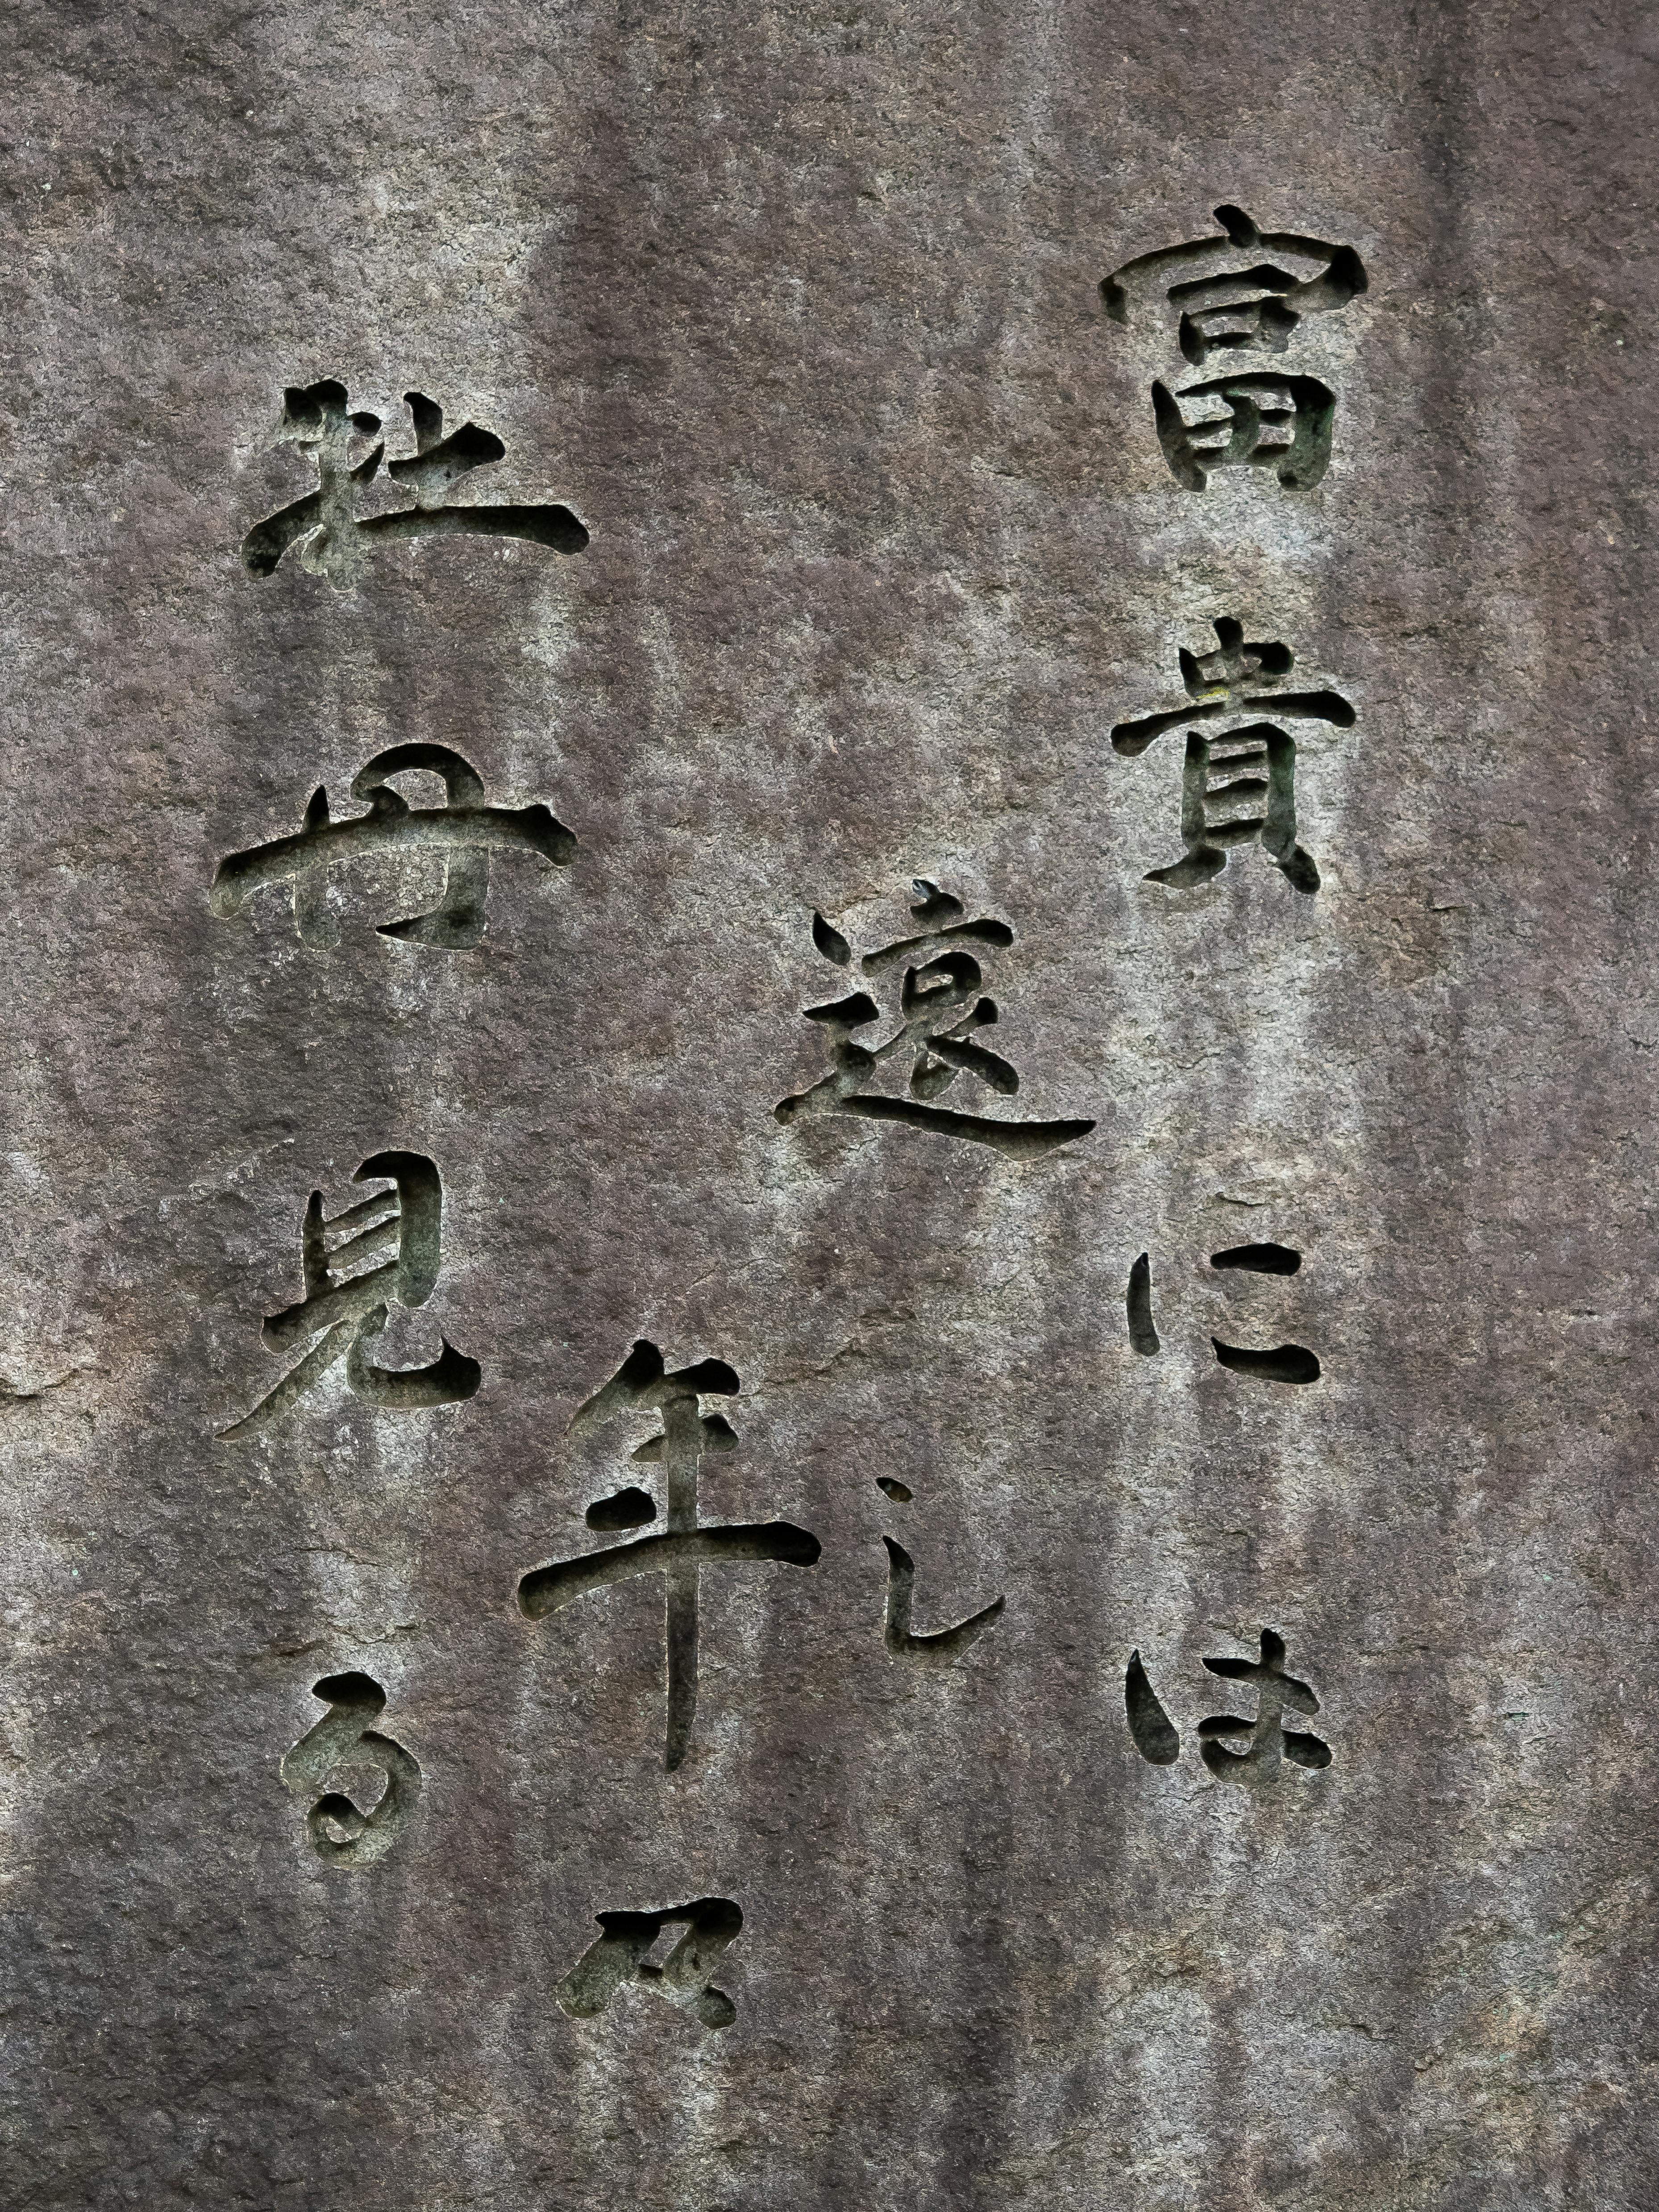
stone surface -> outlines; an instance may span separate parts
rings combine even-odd
[[[1658,33],[1636,6],[229,8],[24,1],[10,21],[4,283],[9,1064],[2,1748],[8,2205],[653,2212],[1539,2212],[1650,2205],[1653,1737],[1650,419]],[[1370,287],[1292,349],[1338,397],[1329,472],[1314,489],[1222,471],[1182,489],[1155,441],[1143,336],[1107,319],[1097,291],[1131,256],[1205,234],[1218,204],[1353,247]],[[945,1103],[1026,1117],[1094,1117],[1088,1137],[1033,1161],[929,1132],[772,1110],[825,1072],[804,1009],[857,986],[810,933],[815,908],[861,952],[910,927],[924,877],[1016,933],[987,967],[1017,1101],[960,1079]],[[647,1337],[672,1368],[728,1361],[736,1453],[703,1459],[702,1509],[719,1522],[788,1522],[821,1545],[817,1564],[709,1565],[702,1574],[701,1699],[682,1764],[665,1771],[664,1585],[624,1583],[528,1620],[515,1601],[530,1571],[639,1533],[591,1534],[593,1501],[642,1486],[659,1510],[647,1416],[569,1431],[574,1413]],[[386,748],[459,750],[490,803],[546,805],[578,841],[561,868],[525,851],[491,860],[487,933],[448,951],[374,933],[433,904],[430,855],[341,869],[333,949],[302,943],[280,890],[216,916],[209,893],[226,857],[298,831]],[[317,481],[277,432],[283,389],[335,378],[415,452],[404,393],[504,443],[457,500],[566,504],[588,548],[434,534],[376,544],[353,575],[244,567],[244,534]],[[1356,709],[1352,729],[1298,724],[1298,821],[1323,887],[1304,896],[1254,846],[1184,890],[1145,880],[1178,854],[1178,737],[1120,758],[1109,732],[1179,701],[1176,653],[1233,616]],[[301,1222],[313,1189],[331,1215],[387,1151],[430,1158],[443,1178],[437,1286],[416,1311],[393,1310],[383,1364],[433,1360],[443,1339],[479,1364],[477,1394],[391,1412],[337,1366],[262,1433],[228,1441],[283,1370],[260,1322],[301,1297]],[[320,1680],[366,1676],[417,1770],[406,1821],[372,1865],[330,1862],[307,1839]],[[730,1900],[743,1925],[711,1967],[728,2027],[659,2002],[641,1983],[574,2017],[560,2002],[598,1914]],[[1273,1630],[1319,1702],[1330,1765],[1252,1790],[1200,1761],[1206,1715],[1249,1711],[1205,1658],[1248,1656]],[[915,1561],[914,1633],[1006,1609],[950,1664],[891,1656],[883,1639],[890,1538]],[[1218,1363],[1208,1340],[1311,1347],[1319,1382],[1295,1389]],[[1125,1723],[1134,1650],[1182,1742],[1173,1764],[1143,1758]],[[1209,1255],[1273,1240],[1303,1254],[1294,1276],[1214,1270]],[[1144,1251],[1162,1352],[1131,1350],[1130,1265]]]

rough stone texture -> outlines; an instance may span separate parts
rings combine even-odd
[[[24,0],[9,19],[5,413],[8,1050],[3,1943],[10,2206],[723,2212],[1482,2212],[1653,2204],[1651,1483],[1652,789],[1638,768],[1648,732],[1654,24],[1638,6],[904,6],[102,7]],[[1297,349],[1339,395],[1330,473],[1300,495],[1243,469],[1181,491],[1157,450],[1139,340],[1103,319],[1097,281],[1127,257],[1207,232],[1218,202],[1359,250],[1371,288]],[[807,934],[817,906],[863,949],[901,934],[915,875],[1015,927],[989,975],[1024,1115],[1097,1116],[1086,1140],[1030,1164],[927,1133],[771,1113],[828,1064],[803,1008],[843,988]],[[685,1765],[665,1774],[662,1585],[633,1582],[532,1625],[514,1602],[526,1569],[589,1547],[585,1505],[630,1480],[643,1419],[569,1438],[568,1420],[638,1337],[738,1370],[738,1455],[704,1462],[707,1514],[808,1528],[822,1560],[703,1574],[702,1704]],[[302,946],[279,893],[216,920],[207,890],[226,854],[299,830],[308,794],[411,740],[459,747],[504,807],[544,800],[580,840],[573,867],[499,859],[483,948],[448,953],[375,936],[436,888],[430,861],[337,876],[337,948]],[[313,481],[276,431],[283,387],[333,376],[407,444],[406,390],[498,433],[507,458],[458,498],[567,501],[592,532],[586,554],[459,535],[385,546],[355,584],[242,568],[242,534]],[[299,1296],[301,1212],[388,1146],[430,1155],[447,1196],[439,1290],[383,1340],[415,1364],[447,1337],[484,1370],[469,1403],[381,1415],[333,1375],[263,1439],[214,1441],[281,1373],[258,1324]],[[1251,847],[1201,890],[1145,881],[1175,854],[1180,739],[1118,759],[1111,725],[1179,698],[1175,655],[1232,613],[1355,703],[1352,730],[1308,730],[1298,798],[1324,889],[1300,897]],[[320,1715],[314,1680],[369,1673],[425,1783],[410,1825],[374,1867],[324,1864],[278,1764]],[[585,2021],[555,2002],[600,1912],[712,1895],[745,1916],[716,1973],[738,2017],[716,2033],[633,1986]],[[1234,1701],[1201,1665],[1268,1627],[1317,1692],[1334,1765],[1252,1793],[1205,1771],[1195,1723]],[[1006,1614],[954,1667],[923,1671],[884,1650],[884,1534],[915,1553],[921,1631],[1006,1595]],[[1177,1765],[1146,1763],[1125,1728],[1124,1667],[1136,1647],[1184,1742]],[[1297,1390],[1224,1372],[1207,1339],[1314,1347],[1322,1380]],[[1294,1279],[1214,1273],[1209,1253],[1255,1237],[1304,1251]],[[1164,1352],[1128,1350],[1124,1281],[1146,1250]]]

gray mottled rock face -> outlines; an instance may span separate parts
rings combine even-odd
[[[1655,30],[1641,9],[824,6],[111,9],[36,1],[10,18],[3,478],[8,678],[3,1851],[8,2205],[435,2212],[639,2205],[659,2212],[1618,2212],[1653,2203],[1652,1133],[1650,453]],[[1188,386],[1234,377],[1235,459],[1297,400],[1297,475],[1205,459]],[[1216,847],[1206,781],[1255,782],[1260,837]],[[1100,282],[1147,252],[1211,239],[1218,252],[1123,278],[1121,322]],[[1253,765],[1201,746],[1258,723]]]

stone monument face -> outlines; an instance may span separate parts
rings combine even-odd
[[[5,2205],[37,2212],[1636,2212],[1659,2201],[1650,2091],[1654,1878],[1655,804],[1649,747],[1654,27],[1644,9],[1514,9],[830,6],[115,9],[24,0],[9,23],[4,424],[8,933],[0,1869]]]

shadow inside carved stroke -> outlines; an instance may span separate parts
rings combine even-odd
[[[855,1033],[883,1021],[882,1004],[868,989],[860,989],[803,1009],[804,1018],[821,1027],[830,1072],[804,1091],[777,1102],[774,1116],[783,1126],[823,1115],[848,1115],[988,1146],[1012,1160],[1035,1160],[1092,1132],[1094,1119],[1041,1121],[994,1117],[933,1103],[965,1076],[971,1098],[975,1084],[1006,1100],[1018,1096],[1022,1084],[1015,1065],[984,1043],[982,1034],[1001,1020],[997,1000],[981,993],[986,957],[1014,943],[1012,926],[992,916],[965,919],[963,902],[926,878],[912,881],[911,928],[905,935],[863,956],[857,968],[890,999],[891,982],[899,982],[896,1024],[884,1039],[860,1043]],[[811,919],[811,939],[817,955],[843,972],[854,964],[854,949],[847,938],[815,908]],[[885,1063],[896,1073],[904,1058],[911,1060],[904,1096],[875,1087]]]
[[[312,1693],[330,1710],[284,1757],[279,1767],[283,1784],[297,1800],[313,1799],[306,1816],[307,1832],[314,1851],[325,1863],[346,1869],[367,1868],[386,1855],[408,1823],[423,1787],[420,1765],[401,1744],[370,1725],[386,1709],[386,1692],[371,1676],[355,1669],[319,1679]]]
[[[1322,1370],[1317,1356],[1305,1347],[1288,1344],[1265,1351],[1234,1346],[1211,1338],[1218,1362],[1226,1369],[1256,1378],[1302,1388],[1319,1381]]]
[[[301,943],[337,945],[360,919],[384,912],[404,915],[440,908],[448,884],[449,863],[442,851],[412,848],[406,850],[368,851],[325,865],[319,860],[298,878],[258,885],[240,908],[257,937],[280,937],[294,931],[294,890],[299,889],[302,912]],[[374,934],[390,933],[375,924]]]
[[[788,1522],[775,1522],[763,1524],[720,1525],[654,1534],[611,1549],[550,1565],[522,1577],[518,1586],[518,1603],[527,1619],[542,1619],[592,1591],[644,1573],[665,1570],[671,1563],[682,1560],[700,1565],[779,1562],[805,1567],[815,1565],[822,1550],[817,1538]]]
[[[852,1116],[904,1125],[924,1131],[984,1145],[1014,1160],[1033,1160],[1091,1133],[1097,1123],[1092,1120],[1060,1120],[1026,1126],[1006,1123],[946,1109],[921,1106],[908,1100],[872,1095],[847,1097],[839,1110]]]
[[[657,1507],[648,1493],[636,1486],[628,1486],[588,1505],[584,1516],[586,1527],[597,1532],[611,1532],[647,1525],[656,1518]]]
[[[838,966],[848,967],[851,964],[852,949],[847,939],[825,920],[821,912],[813,910],[811,933],[816,949],[825,957]]]
[[[1126,1303],[1128,1332],[1132,1349],[1139,1356],[1157,1356],[1161,1344],[1153,1320],[1150,1255],[1143,1252],[1132,1265],[1128,1282]]]
[[[965,1620],[929,1633],[914,1633],[911,1627],[915,1570],[912,1555],[894,1540],[884,1535],[882,1540],[889,1558],[889,1579],[884,1636],[889,1656],[927,1668],[949,1666],[1000,1620],[1006,1608],[1006,1597],[1000,1595]]]
[[[428,1364],[406,1361],[391,1365],[368,1355],[371,1346],[379,1356],[383,1337],[388,1332],[389,1308],[381,1303],[363,1317],[346,1358],[347,1377],[354,1393],[369,1403],[388,1411],[406,1411],[461,1402],[477,1394],[482,1377],[481,1364],[441,1337],[438,1358]]]
[[[716,1413],[700,1416],[702,1448],[705,1452],[725,1453],[733,1451],[738,1448],[738,1437],[730,1422],[723,1416]],[[665,1437],[659,1434],[644,1441],[633,1450],[631,1456],[636,1462],[660,1462],[665,1459]]]
[[[571,510],[559,502],[449,505],[448,493],[474,471],[505,459],[507,444],[488,428],[467,421],[446,434],[443,406],[418,392],[405,392],[416,450],[386,462],[386,478],[415,504],[386,507],[375,491],[386,444],[383,418],[368,410],[351,410],[347,386],[328,377],[307,386],[286,388],[277,437],[307,454],[316,481],[310,489],[250,528],[241,547],[244,565],[255,577],[272,574],[291,547],[301,568],[341,586],[356,580],[376,544],[429,534],[464,533],[520,538],[568,556],[585,550],[590,534]]]
[[[415,848],[361,854],[331,867],[315,870],[307,894],[325,909],[342,932],[359,916],[389,911],[407,914],[436,908],[446,895],[450,864],[442,851]],[[276,900],[266,897],[255,903],[263,908],[259,926],[267,929],[284,927],[287,921]],[[411,802],[419,807],[422,794],[411,789]],[[386,933],[378,924],[375,933]]]
[[[1303,1255],[1297,1250],[1273,1242],[1251,1243],[1231,1248],[1211,1255],[1211,1267],[1218,1270],[1239,1270],[1285,1276],[1294,1275],[1301,1268]]]
[[[661,1911],[606,1911],[596,1916],[602,1933],[559,1984],[555,1996],[561,2010],[574,2020],[601,2014],[623,1984],[634,1984],[696,2019],[704,2029],[718,2032],[733,2024],[738,2010],[729,1995],[712,1984],[717,1961],[743,1929],[743,1913],[735,1900],[714,1896]]]
[[[1180,1737],[1152,1687],[1137,1649],[1131,1653],[1125,1677],[1125,1698],[1127,1723],[1133,1741],[1142,1757],[1152,1765],[1175,1764],[1180,1754]]]

